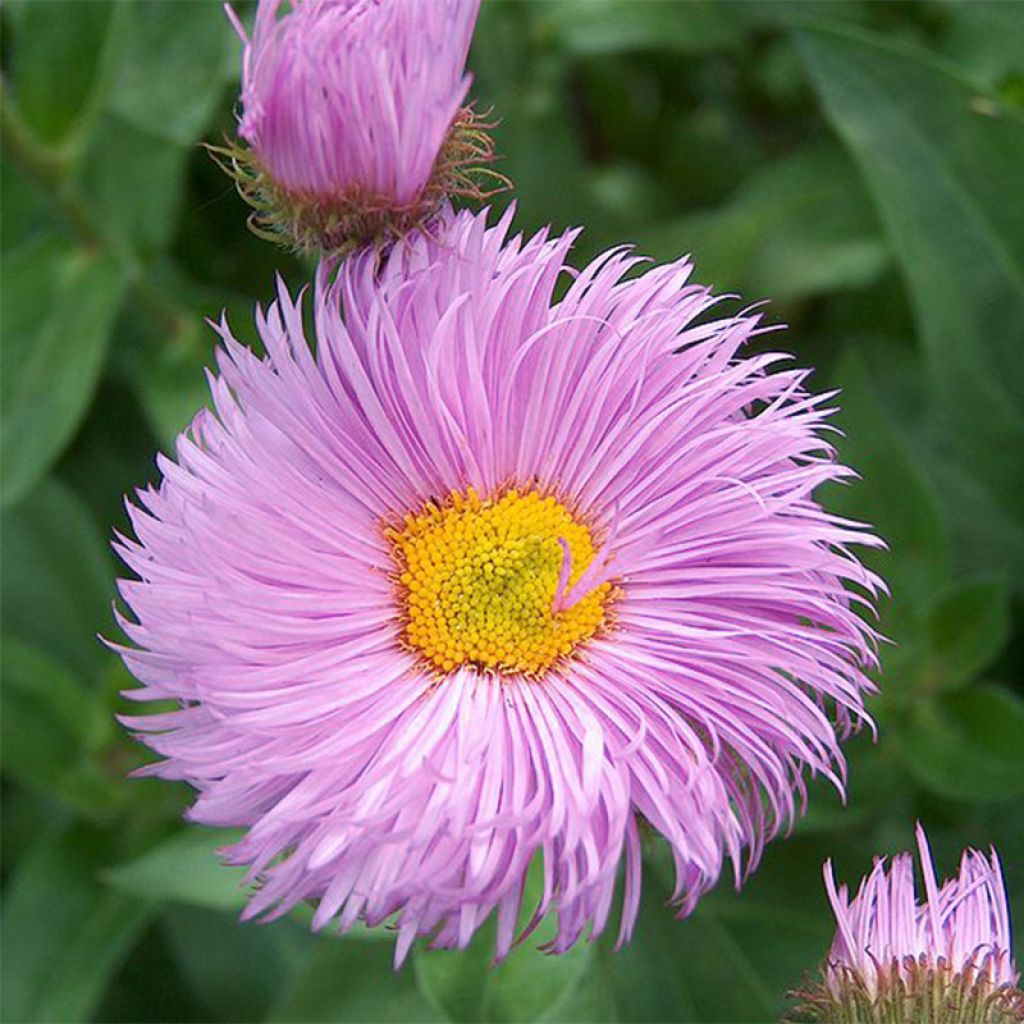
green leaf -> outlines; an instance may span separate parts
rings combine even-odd
[[[215,829],[192,826],[159,842],[136,859],[108,868],[103,874],[104,881],[118,890],[148,896],[153,899],[215,910],[241,910],[247,903],[251,890],[243,881],[247,869],[224,864],[219,851],[242,838],[243,831],[230,829]],[[391,933],[384,928],[370,929],[358,924],[344,937],[348,942],[375,941],[390,938]],[[313,916],[309,906],[300,906],[293,911],[293,916],[308,926]]]
[[[212,406],[206,371],[217,373],[215,347],[219,339],[205,318],[217,319],[224,313],[235,337],[258,353],[262,353],[262,344],[254,324],[254,298],[222,288],[202,287],[166,260],[158,266],[158,274],[165,291],[182,313],[178,331],[171,337],[140,310],[132,308],[124,319],[126,359],[123,364],[137,395],[140,406],[158,440],[165,450],[172,450],[177,437],[191,422],[201,408]]]
[[[935,674],[943,687],[953,687],[968,682],[991,664],[1006,644],[1010,630],[1009,592],[1005,578],[995,577],[962,583],[936,603],[929,616],[928,627]]]
[[[537,13],[532,4],[483,4],[473,41],[474,91],[482,108],[500,111],[501,122],[493,134],[501,158],[498,169],[514,183],[520,226],[527,231],[551,221],[558,229],[589,220],[590,206],[587,190],[576,185],[586,175],[578,128],[572,114],[565,85],[568,71],[564,57],[530,45],[529,34],[536,32]],[[509,197],[499,195],[496,205],[500,208]]]
[[[539,948],[555,937],[557,925],[554,915],[548,915],[526,942],[514,948],[504,962],[494,967],[495,923],[492,918],[477,932],[466,950],[433,950],[418,944],[413,953],[418,983],[428,999],[452,1021],[473,1023],[477,1021],[522,1022],[565,1019],[559,1009],[572,1003],[592,958],[594,947],[583,941],[561,955],[546,954]],[[541,895],[543,880],[539,862],[535,861],[527,878],[518,928],[525,927]]]
[[[719,4],[706,0],[689,0],[685,3],[667,3],[656,0],[559,0],[549,6],[543,29],[554,33],[559,43],[573,55],[597,56],[637,51],[666,50],[682,55],[736,47],[743,38],[739,25]]]
[[[632,939],[612,960],[610,982],[619,1008],[621,1020],[638,1024],[656,1021],[695,1021],[699,1019],[682,970],[684,966],[677,943],[681,930],[688,926],[675,920],[672,911],[666,904],[666,896],[662,886],[647,872],[644,877],[640,912]]]
[[[495,968],[489,981],[486,1002],[486,1020],[498,1022],[523,1022],[561,1019],[557,1009],[576,992],[585,974],[593,952],[593,946],[582,940],[567,952],[559,955],[545,954],[538,948],[555,935],[555,922],[550,914],[527,943],[513,950],[505,962]]]
[[[133,360],[133,379],[150,425],[163,445],[170,451],[178,434],[188,426],[200,409],[212,403],[205,371],[214,364],[212,331],[196,318],[173,340],[165,339],[140,347]]]
[[[672,909],[666,905],[673,875],[665,844],[659,842],[647,865],[641,911],[632,943],[610,959],[612,979],[621,1021],[667,1020],[714,1022],[757,1022],[778,1020],[784,1007],[786,992],[805,970],[812,969],[824,952],[834,924],[827,913],[823,890],[807,891],[815,882],[822,852],[830,848],[821,839],[805,837],[771,849],[756,875],[747,882],[742,893],[732,892],[726,877],[716,890],[703,898],[692,916],[674,921]]]
[[[868,200],[849,158],[833,145],[814,144],[770,164],[749,178],[728,203],[647,228],[641,232],[641,247],[667,260],[692,251],[702,279],[717,282],[719,287],[740,288],[747,297],[768,297],[777,301],[789,301],[839,289],[865,287],[877,279],[891,260]]]
[[[1006,507],[996,503],[991,492],[985,488],[967,465],[944,446],[929,451],[928,470],[943,497],[943,504],[949,518],[958,562],[970,570],[988,572],[1006,572],[1012,581],[1024,580],[1024,532]]]
[[[949,22],[943,47],[944,54],[956,62],[959,68],[967,70],[981,85],[994,88],[1010,76],[1024,74],[1024,21],[1019,3],[994,2],[988,0],[982,2],[950,4],[946,11]]]
[[[899,748],[920,783],[940,795],[954,799],[973,802],[996,802],[1024,795],[1024,702],[1008,690],[993,686],[975,686],[945,695],[933,701],[918,701],[913,721],[900,733]]]
[[[846,29],[818,28],[798,32],[799,48],[831,120],[859,163],[874,196],[907,280],[928,358],[928,373],[940,421],[965,462],[1021,524],[1024,520],[1019,484],[1024,474],[1024,361],[1020,357],[1024,326],[1024,203],[1019,202],[1021,169],[1024,165],[1024,132],[1019,118],[995,95],[982,94],[953,68],[898,42]]]
[[[81,163],[79,183],[110,230],[116,234],[126,246],[146,257],[158,252],[169,244],[182,205],[185,170],[189,155],[188,150],[151,129],[139,126],[116,114],[104,113],[99,119]]]
[[[866,555],[864,559],[878,567],[893,588],[893,608],[896,613],[917,616],[916,610],[931,602],[936,589],[946,585],[951,569],[948,530],[936,493],[907,446],[904,435],[892,424],[875,390],[862,356],[851,346],[840,360],[832,376],[841,393],[836,401],[842,410],[836,420],[844,435],[837,442],[842,460],[862,477],[848,486],[827,489],[825,500],[828,508],[841,514],[871,523],[892,552]]]
[[[677,954],[684,963],[682,970],[689,997],[697,1009],[698,1019],[705,1021],[757,1021],[774,1019],[778,1014],[780,993],[774,991],[740,939],[735,926],[730,927],[715,918],[706,907],[704,913],[679,928],[684,929],[676,945]],[[789,937],[782,921],[776,919],[769,927],[762,922],[761,941],[786,942]],[[740,923],[740,934],[748,933],[757,920]],[[722,976],[722,964],[729,964],[729,980],[727,985]]]
[[[92,399],[108,349],[111,332],[125,292],[126,280],[119,262],[109,255],[65,246],[53,237],[42,237],[9,254],[3,264],[5,299],[3,306],[3,403],[0,454],[3,464],[3,504],[10,505],[21,499],[44,475],[71,440]]]
[[[87,693],[76,678],[55,660],[9,636],[4,638],[1,658],[3,691],[2,742],[0,757],[4,774],[47,797],[58,799],[88,812],[102,810],[115,805],[123,788],[103,768],[96,755],[112,733],[113,722],[103,705]]]
[[[105,853],[105,840],[96,832],[76,827],[41,836],[18,866],[5,891],[3,944],[4,982],[0,999],[4,1021],[69,1023],[90,1020],[109,980],[152,916],[152,905],[146,900],[107,890],[95,881],[95,872]]]
[[[0,157],[0,233],[3,237],[5,250],[12,252],[24,245],[33,235],[53,226],[53,212],[51,200],[40,186],[5,151]]]
[[[3,515],[4,564],[2,596],[5,632],[43,651],[73,671],[85,684],[91,684],[112,660],[97,639],[97,634],[114,628],[110,608],[113,592],[113,563],[87,509],[69,488],[51,479],[34,490],[30,500]]]
[[[279,993],[287,986],[293,973],[300,967],[316,939],[305,929],[290,921],[278,921],[269,927],[239,922],[234,915],[196,907],[178,905],[168,908],[163,917],[163,929],[176,961],[190,987],[207,1007],[211,1020],[248,1022],[262,1020]]]
[[[185,6],[167,2],[136,4],[130,8],[123,59],[119,61],[104,115],[99,119],[81,166],[81,184],[110,227],[133,249],[145,255],[158,252],[170,242],[182,204],[185,170],[194,145],[220,103],[223,90],[238,61],[240,45],[219,3],[196,3]]]
[[[247,901],[247,891],[243,884],[245,868],[226,866],[221,860],[217,850],[240,839],[240,834],[229,830],[190,827],[151,849],[136,859],[106,870],[103,875],[104,882],[121,891],[146,896],[154,900],[171,901],[215,909],[242,909]]]
[[[108,108],[143,132],[155,134],[183,148],[190,146],[200,137],[219,104],[224,87],[240,70],[242,47],[220,4],[208,2],[188,4],[163,2],[134,4],[127,32],[127,43],[109,94]]]
[[[483,1021],[494,955],[495,928],[493,920],[486,923],[477,933],[465,951],[433,950],[417,944],[412,953],[417,984],[427,999],[451,1022],[472,1022]]]
[[[26,4],[16,25],[13,85],[18,106],[22,115],[42,141],[53,144],[62,142],[76,129],[80,128],[97,105],[102,91],[105,67],[111,56],[109,50],[114,44],[119,13],[128,5],[109,2],[70,0],[53,0],[45,3],[33,2]]]
[[[611,962],[615,955],[606,942],[595,947],[580,981],[567,991],[544,1016],[543,1020],[555,1024],[567,1024],[571,1022],[590,1024],[609,1024],[620,1020],[620,1012],[611,980]]]
[[[413,970],[408,967],[396,973],[392,969],[393,951],[390,944],[351,942],[343,936],[321,938],[303,969],[296,974],[267,1019],[280,1024],[326,1022],[359,1024],[432,1022],[445,1020],[416,988]]]

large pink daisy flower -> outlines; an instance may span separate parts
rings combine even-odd
[[[254,228],[301,249],[334,250],[374,241],[386,241],[428,223],[446,196],[482,195],[477,168],[493,156],[484,126],[465,103],[470,82],[465,66],[480,0],[260,0],[251,40],[232,13],[236,28],[245,43],[239,135],[245,144],[214,148],[252,206]]]
[[[924,902],[918,902],[912,853],[894,856],[889,867],[880,857],[851,900],[846,885],[836,887],[831,862],[825,864],[825,883],[838,928],[824,966],[821,985],[799,994],[805,1001],[800,1019],[827,1022],[863,1021],[972,1021],[999,1024],[1024,1020],[1024,994],[1016,987],[1020,979],[1012,958],[1008,904],[998,856],[969,849],[962,853],[959,875],[938,884],[925,832],[918,824],[917,842],[924,887]]]
[[[848,477],[823,436],[828,398],[804,390],[807,371],[785,367],[784,354],[742,355],[759,322],[751,315],[708,317],[715,302],[684,261],[631,276],[641,261],[616,249],[577,273],[565,263],[575,235],[507,239],[510,215],[489,229],[484,215],[451,217],[443,243],[419,235],[380,260],[367,252],[319,274],[314,297],[315,351],[306,337],[300,303],[285,292],[257,321],[265,358],[238,343],[224,322],[211,412],[202,410],[130,514],[136,537],[118,546],[138,578],[120,584],[128,606],[126,663],[142,684],[134,699],[177,701],[180,709],[128,720],[162,758],[148,773],[189,781],[199,792],[189,817],[209,825],[249,828],[228,856],[261,881],[246,913],[283,913],[303,899],[319,901],[314,924],[395,921],[400,961],[417,934],[458,947],[497,909],[499,957],[513,944],[527,867],[539,857],[545,882],[533,921],[557,911],[556,952],[606,927],[621,864],[625,869],[619,936],[628,937],[638,910],[642,822],[665,837],[677,864],[677,902],[686,913],[731,858],[738,879],[803,800],[805,769],[841,782],[843,763],[836,737],[861,718],[874,635],[855,612],[881,585],[850,553],[850,545],[878,543],[859,526],[823,512],[811,495],[819,484]]]

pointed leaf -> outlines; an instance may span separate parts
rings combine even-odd
[[[121,265],[112,256],[63,245],[52,237],[37,239],[5,257],[3,266],[5,298],[3,305],[3,403],[0,451],[3,467],[3,504],[10,505],[21,499],[43,476],[71,440],[92,399],[108,349],[111,333],[127,284]]]
[[[998,577],[965,582],[940,600],[930,614],[928,626],[935,669],[944,687],[953,687],[967,682],[984,670],[997,657],[1007,641],[1010,629],[1009,593],[1005,579]]]
[[[87,812],[99,811],[116,805],[122,786],[104,770],[96,754],[111,733],[113,723],[102,706],[61,663],[11,637],[4,637],[2,651],[3,712],[0,757],[4,774],[46,797],[55,798]]]
[[[313,1024],[317,1022],[333,1022],[337,1024],[418,1024],[445,1020],[416,988],[413,971],[409,966],[397,973],[392,970],[393,950],[390,944],[351,942],[344,937],[324,936],[319,942],[304,968],[296,974],[267,1019],[278,1024]]]
[[[97,633],[113,628],[110,608],[113,592],[114,560],[108,555],[91,513],[66,485],[50,479],[34,490],[28,501],[3,514],[2,527],[4,544],[3,605],[4,631],[59,660],[89,687],[113,659],[97,639]]]
[[[175,901],[215,909],[242,909],[248,896],[242,882],[246,869],[225,865],[217,851],[237,840],[240,833],[225,830],[191,827],[164,841],[135,860],[109,869],[103,875],[104,881],[116,889],[155,900]]]
[[[1020,201],[1024,146],[1024,125],[997,95],[981,93],[954,68],[902,43],[846,28],[818,28],[798,32],[799,49],[832,122],[860,164],[888,230],[907,281],[927,352],[930,380],[944,428],[964,460],[1022,526],[1024,509],[1020,502],[1020,481],[1024,476],[1024,361],[1020,357],[1024,331],[1024,204]]]
[[[919,701],[913,723],[901,733],[898,746],[918,780],[929,789],[945,797],[976,803],[996,802],[1024,795],[1024,701],[1010,691],[994,686],[976,686],[951,693],[934,701]]]
[[[76,0],[53,0],[47,3],[27,3],[16,22],[14,38],[18,58],[14,63],[14,88],[20,112],[41,140],[48,143],[60,143],[85,120],[98,101],[103,83],[107,45],[114,42],[112,36],[118,16],[128,5],[96,0],[86,3]]]
[[[94,877],[105,852],[106,840],[94,831],[76,828],[42,835],[19,865],[5,892],[3,931],[4,983],[2,989],[2,1018],[7,1021],[66,1023],[89,1020],[114,972],[153,915],[150,901],[105,889]]]

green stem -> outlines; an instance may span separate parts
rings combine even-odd
[[[0,133],[5,149],[27,174],[49,194],[56,211],[85,248],[106,250],[116,258],[140,302],[173,340],[178,341],[188,337],[189,312],[176,304],[149,281],[140,260],[121,240],[111,233],[73,183],[70,164],[62,153],[40,142],[26,123],[11,98],[6,82],[0,79]]]

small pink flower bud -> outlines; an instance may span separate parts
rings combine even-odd
[[[917,902],[912,854],[894,856],[887,872],[884,858],[876,858],[873,870],[862,882],[855,898],[850,901],[847,886],[836,887],[830,861],[825,866],[825,883],[837,921],[837,932],[818,981],[793,995],[801,1001],[790,1020],[836,1024],[908,1024],[912,1022],[949,1022],[957,1024],[1015,1024],[1024,1020],[1024,994],[1018,986],[1020,977],[1011,956],[1009,912],[1000,864],[995,851],[988,856],[970,848],[962,854],[959,876],[938,884],[924,830],[918,824],[917,837],[926,901]]]
[[[471,76],[464,70],[480,0],[290,0],[260,0],[251,40],[229,7],[229,15],[245,44],[238,140],[211,149],[254,210],[249,223],[256,233],[301,251],[341,251],[360,245],[385,243],[418,228],[425,228],[450,196],[484,198],[483,181],[505,181],[483,166],[494,157],[487,125],[466,103]]]

